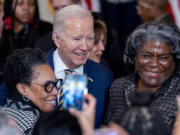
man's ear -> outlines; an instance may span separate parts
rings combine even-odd
[[[58,35],[57,32],[54,31],[53,34],[53,39],[55,44],[57,48],[59,48],[61,43],[61,40]]]
[[[27,96],[26,88],[25,84],[19,83],[17,83],[16,86],[16,88],[21,95]]]

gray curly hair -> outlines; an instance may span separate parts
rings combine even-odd
[[[135,62],[135,58],[137,54],[139,47],[144,43],[151,40],[155,41],[159,41],[164,42],[169,45],[170,45],[170,54],[173,56],[174,60],[174,61],[180,59],[180,32],[177,27],[176,27],[173,25],[162,24],[148,23],[144,23],[135,29],[131,35],[129,37],[126,43],[125,53],[126,57],[126,63],[129,64],[134,64]]]

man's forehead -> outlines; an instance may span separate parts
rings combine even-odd
[[[70,30],[71,32],[72,28],[75,32],[77,30],[78,31],[83,29],[81,28],[86,28],[84,27],[89,28],[91,29],[91,27],[93,32],[93,19],[90,17],[85,17],[83,18],[70,18],[66,19],[64,25],[64,29],[65,31],[69,31]]]
[[[93,18],[89,16],[86,17],[71,17],[67,18],[64,20],[64,24],[69,24],[74,23],[74,21],[78,23],[82,22],[83,21],[84,23],[85,20],[89,20],[87,21],[91,23],[91,21],[93,25]]]

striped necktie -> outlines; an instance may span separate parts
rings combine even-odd
[[[58,104],[58,108],[60,108],[61,110],[64,99],[64,93],[63,89],[64,83],[64,79],[63,82],[60,88],[59,92],[59,96],[57,97],[59,97]],[[66,69],[65,71],[64,69],[65,74],[65,78],[68,74],[71,74],[75,71],[72,69]]]

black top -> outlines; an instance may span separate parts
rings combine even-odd
[[[159,89],[154,93],[154,97],[151,104],[149,105],[151,106],[161,114],[165,124],[169,134],[170,133],[171,133],[176,117],[177,107],[176,100],[176,96],[180,94],[180,76],[179,72],[175,72],[167,81],[163,83]],[[125,77],[115,80],[110,90],[110,96],[109,105],[106,114],[105,119],[105,123],[110,123],[108,122],[112,121],[120,123],[118,121],[122,115],[123,111],[127,109],[132,106],[132,98],[136,91],[137,74],[131,73],[131,74]]]
[[[23,28],[19,33],[15,34],[14,32],[10,31],[3,31],[3,35],[0,44],[0,80],[2,80],[2,76],[4,64],[6,60],[7,57],[13,53],[15,49],[20,49],[28,47],[33,48],[35,43],[40,37],[49,32],[52,31],[52,25],[48,23],[43,21],[39,21],[38,26],[38,28],[36,28],[29,24],[25,24]]]

